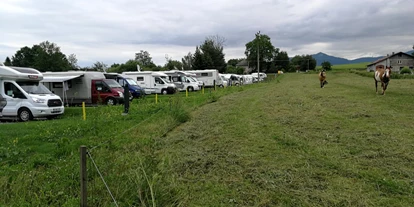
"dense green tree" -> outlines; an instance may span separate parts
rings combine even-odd
[[[12,65],[11,61],[9,57],[6,57],[5,62],[4,60],[4,65],[7,66],[12,66]]]
[[[193,56],[190,51],[187,55],[182,58],[182,63],[184,71],[185,70],[192,70],[193,59],[195,58]]]
[[[288,56],[288,53],[284,51],[280,51],[274,56],[274,60],[273,60],[275,64],[276,68],[276,70],[280,70],[282,71],[289,72],[291,67],[290,66],[290,60]]]
[[[167,62],[164,67],[165,70],[181,70],[183,69],[183,65],[182,62],[176,60],[172,60],[170,59],[168,60],[167,61]]]
[[[331,66],[332,66],[330,62],[328,61],[324,61],[324,63],[323,61],[321,65],[323,69],[327,71],[331,70]]]
[[[241,61],[246,59],[244,58],[240,58],[236,59],[229,59],[227,62],[227,66],[232,65],[230,66],[235,66]]]
[[[198,70],[203,69],[216,69],[220,72],[224,72],[226,69],[225,55],[223,52],[223,47],[225,40],[225,39],[219,36],[211,36],[206,38],[202,45],[196,47],[196,51],[194,55],[194,60],[192,65],[194,69]]]
[[[24,47],[23,47],[15,53],[16,54],[12,56],[12,61],[11,61],[13,66],[22,67],[34,67],[35,57],[34,51],[30,48],[26,46]]]
[[[275,64],[271,63],[274,57],[275,53],[277,53],[279,49],[276,48],[272,45],[270,37],[266,35],[262,34],[257,34],[255,39],[254,39],[246,44],[246,47],[245,54],[250,65],[254,67],[257,72],[257,55],[259,51],[259,55],[260,71],[266,71],[266,69],[272,68],[270,67]]]
[[[61,52],[59,47],[54,43],[48,42],[50,41],[46,41],[34,46],[30,48],[26,46],[17,51],[15,55],[13,56],[11,61],[13,66],[24,67],[32,67],[37,69],[42,72],[47,71],[64,71],[72,69],[71,65],[66,56],[66,55]]]
[[[244,68],[231,65],[227,65],[226,71],[225,71],[226,73],[237,74],[243,74],[244,72]]]
[[[316,60],[310,55],[300,55],[302,56],[297,55],[296,56],[292,58],[291,63],[294,67],[296,70],[305,71],[310,70],[314,70],[316,67]]]

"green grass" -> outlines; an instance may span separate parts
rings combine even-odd
[[[358,70],[366,70],[368,64],[370,64],[370,62],[365,62],[363,63],[348,64],[332,65],[332,67],[331,67],[333,71],[339,70],[340,71],[355,69]],[[317,68],[315,69],[320,70],[321,68],[321,66],[317,66]]]
[[[284,74],[269,82],[248,86],[228,88],[205,94],[191,93],[189,98],[185,98],[183,93],[176,96],[160,96],[160,103],[155,105],[153,97],[133,102],[129,116],[120,116],[123,107],[106,107],[88,108],[87,121],[82,121],[80,108],[69,108],[61,119],[50,121],[39,121],[0,125],[0,136],[3,141],[0,145],[0,192],[0,206],[79,206],[79,146],[83,144],[92,148],[91,152],[120,206],[236,206],[411,206],[413,201],[413,181],[414,177],[413,156],[414,137],[411,104],[414,100],[412,93],[413,81],[409,79],[391,80],[385,96],[376,95],[372,78],[337,71],[328,73],[328,85],[321,90],[316,74]],[[88,159],[89,206],[113,206],[111,199],[93,167]]]

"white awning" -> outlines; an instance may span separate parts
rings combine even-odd
[[[73,76],[43,76],[43,80],[40,82],[63,82],[73,79],[77,78],[83,75],[75,75]]]

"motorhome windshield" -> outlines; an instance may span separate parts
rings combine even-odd
[[[20,87],[25,91],[30,94],[52,94],[52,92],[42,84],[39,84],[39,82],[17,82]]]
[[[119,83],[112,79],[106,79],[102,81],[107,84],[108,87],[113,88],[122,88],[122,87]]]
[[[168,77],[169,76],[160,76],[161,80],[162,79],[167,83],[171,83],[171,82]]]
[[[130,85],[134,86],[138,86],[137,82],[131,78],[125,78],[125,79],[128,83]]]

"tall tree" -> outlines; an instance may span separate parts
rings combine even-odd
[[[32,67],[37,69],[42,72],[47,71],[65,71],[71,69],[71,67],[66,55],[61,52],[59,47],[54,43],[48,42],[50,41],[46,41],[39,44],[40,45],[35,45],[31,48],[27,47],[27,46],[20,49],[16,53],[12,58],[12,65],[16,66],[25,67]]]
[[[13,66],[22,67],[34,67],[35,57],[34,51],[30,48],[26,46],[18,50],[12,57],[12,64]]]
[[[79,69],[79,67],[77,63],[78,60],[77,59],[75,54],[70,54],[68,57],[68,61],[71,69],[75,70]]]
[[[292,58],[291,63],[296,69],[301,71],[314,70],[316,67],[316,60],[310,55],[304,55],[298,56],[300,55],[296,55],[296,56]]]
[[[9,57],[6,57],[4,64],[6,66],[12,66],[12,65],[11,61]]]
[[[192,65],[194,70],[195,69],[216,69],[220,72],[224,72],[226,69],[225,55],[223,52],[223,50],[225,39],[217,35],[215,36],[211,36],[206,38],[206,39],[201,46],[196,47],[196,51],[194,55],[194,60]]]
[[[183,65],[180,61],[174,60],[169,59],[165,65],[164,68],[167,70],[181,70],[183,69]]]
[[[151,57],[149,52],[148,51],[140,50],[140,52],[135,54],[135,61],[137,61],[138,62],[140,66],[144,67],[148,67],[150,68],[155,66],[155,65],[152,60],[152,57]]]
[[[328,61],[324,61],[324,63],[323,61],[321,65],[323,69],[327,71],[331,70],[331,66],[332,66],[330,62]]]
[[[275,56],[273,61],[274,61],[276,66],[276,70],[289,71],[290,67],[290,60],[288,56],[288,53],[284,51],[279,51]]]
[[[240,58],[236,59],[229,59],[227,62],[227,66],[232,65],[230,66],[235,66],[241,61],[245,59],[246,58]]]
[[[108,68],[106,64],[102,62],[97,61],[97,62],[94,63],[91,67],[91,69],[95,71],[106,72],[106,71]]]
[[[192,70],[193,56],[190,51],[187,55],[182,58],[182,63],[184,71],[185,70]]]
[[[257,72],[257,55],[259,51],[259,53],[260,72],[261,71],[265,71],[263,69],[269,68],[269,63],[273,60],[274,54],[276,50],[274,46],[272,45],[270,37],[264,34],[258,34],[255,39],[254,39],[246,44],[246,47],[245,54],[249,63],[254,67],[255,67]]]

